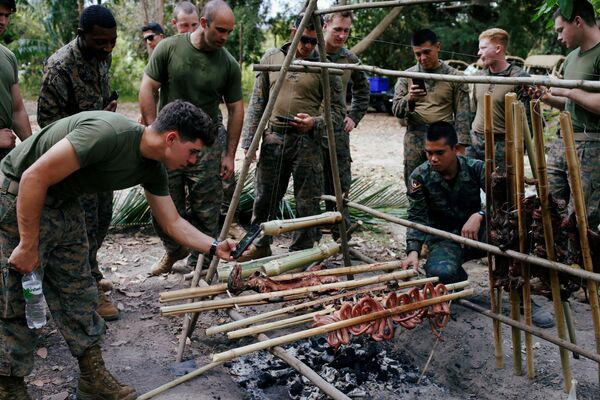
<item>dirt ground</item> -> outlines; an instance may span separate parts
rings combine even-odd
[[[174,379],[170,368],[174,363],[182,318],[159,316],[159,292],[186,287],[190,284],[183,279],[184,262],[178,263],[177,273],[159,277],[147,277],[151,265],[162,256],[162,246],[150,227],[148,228],[110,233],[98,256],[106,277],[114,282],[112,297],[121,311],[121,319],[109,323],[103,346],[106,361],[112,372],[123,382],[134,386],[142,394]],[[385,391],[365,394],[360,398],[432,398],[442,397],[450,399],[567,399],[563,386],[558,347],[534,337],[536,378],[532,380],[514,375],[510,331],[508,327],[503,328],[504,369],[495,369],[491,320],[460,306],[453,306],[452,319],[443,333],[443,340],[436,345],[433,360],[426,373],[428,383],[417,385],[403,392]],[[384,114],[369,113],[352,135],[353,170],[356,175],[375,177],[403,186],[401,165],[403,132],[396,119]],[[54,323],[50,321],[41,331],[34,372],[27,378],[31,394],[37,399],[58,400],[73,398],[78,378],[78,369]],[[287,388],[276,386],[261,392],[250,392],[238,384],[228,368],[222,366],[160,395],[156,399],[290,399]],[[185,358],[194,360],[198,367],[210,363],[210,354],[249,343],[250,339],[230,342],[222,336],[207,338],[204,333],[204,328],[230,320],[224,312],[209,312],[201,315],[191,342],[186,348]],[[403,255],[405,228],[385,223],[375,231],[356,232],[354,239],[362,252],[378,260],[400,259]],[[397,333],[390,346],[404,355],[405,361],[421,372],[436,340],[426,323],[414,330]],[[571,357],[572,376],[578,381],[577,392],[579,399],[600,399],[596,363],[583,358],[576,360]],[[590,308],[588,304],[572,302],[578,344],[593,351],[594,343]],[[488,306],[487,267],[480,263],[470,263],[467,268],[475,293],[474,302]],[[131,117],[137,118],[136,104],[124,104],[118,109]],[[27,102],[28,110],[34,121],[35,104]],[[279,250],[284,251],[289,240],[278,240]],[[552,304],[541,298],[542,305],[550,311]],[[547,333],[556,334],[555,329],[547,329]],[[240,153],[237,166],[242,165]],[[242,311],[255,313],[259,309]]]

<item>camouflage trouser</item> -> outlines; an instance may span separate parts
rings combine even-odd
[[[219,217],[223,194],[223,186],[219,175],[221,157],[225,138],[220,129],[218,138],[213,146],[204,148],[199,155],[196,165],[178,170],[169,172],[169,192],[180,215],[184,217],[193,225],[202,232],[214,238],[218,233]],[[168,253],[175,253],[182,247],[166,235],[153,217],[153,225],[165,248]],[[188,260],[188,265],[195,266],[198,255],[197,252],[192,252],[192,256]],[[205,263],[209,262],[205,258]]]
[[[351,164],[350,139],[349,134],[343,131],[335,132],[336,150],[338,165],[341,187],[344,197],[348,197],[351,185],[352,178],[351,169]],[[329,195],[335,195],[331,165],[329,154],[328,143],[326,133],[322,139],[323,151],[323,177],[324,181],[323,189],[323,193]],[[348,209],[344,208],[343,215],[347,228],[351,225],[350,217]],[[335,240],[340,237],[339,230],[339,225],[332,226],[332,235]],[[327,202],[325,204],[327,211],[331,211],[336,210],[335,203]]]
[[[479,250],[465,246],[461,247],[460,243],[430,235],[426,241],[429,252],[425,266],[425,270],[428,277],[437,276],[440,282],[446,284],[458,282],[466,280],[468,277],[466,272],[462,266],[463,263],[470,260],[483,257],[485,253]],[[485,226],[482,224],[479,231],[479,241],[484,241],[485,237]],[[452,232],[456,234],[460,234],[460,232]]]
[[[600,217],[600,168],[597,167],[600,160],[600,140],[596,141],[578,141],[576,143],[576,151],[580,165],[581,173],[581,180],[584,197],[584,201],[587,209],[588,227],[597,232],[599,231]],[[570,195],[570,189],[568,177],[568,169],[566,160],[564,143],[561,138],[557,138],[549,147],[548,153],[547,172],[550,191],[553,196],[564,200],[569,203],[569,213],[574,212],[574,205]]]
[[[103,242],[109,229],[112,216],[113,191],[108,192],[102,192],[95,194],[89,194],[83,195],[79,198],[82,207],[85,213],[85,222],[89,247],[89,262],[92,275],[97,282],[103,278],[103,275],[99,269],[97,258],[97,253]]]
[[[427,160],[424,150],[425,140],[428,128],[429,125],[408,125],[404,139],[404,179],[406,188],[409,188],[409,182],[410,174],[420,165]]]
[[[472,158],[485,161],[485,138],[484,134],[473,131],[471,131],[471,145],[466,150],[466,155]],[[504,135],[498,134],[494,134],[494,155],[496,171],[499,173],[504,173],[506,160],[505,139]]]
[[[318,140],[305,134],[282,134],[266,131],[261,145],[260,156],[256,169],[255,190],[255,199],[253,207],[252,224],[257,224],[276,218],[278,207],[287,189],[290,176],[293,177],[297,217],[301,217],[313,215],[320,213],[319,198],[322,192],[323,182],[323,173],[321,155],[322,151]],[[313,247],[319,236],[319,228],[310,228],[294,232],[290,251]],[[272,242],[272,236],[261,236],[256,242],[256,246],[263,247],[269,246]]]
[[[37,271],[43,275],[43,292],[54,321],[66,341],[73,356],[80,357],[89,348],[98,344],[105,329],[104,321],[95,311],[98,299],[96,282],[91,275],[88,260],[88,248],[83,211],[78,200],[72,200],[56,208],[44,207],[41,216],[39,246],[40,266]],[[37,340],[37,332],[27,327],[25,316],[25,304],[21,285],[22,275],[8,267],[8,258],[19,242],[16,214],[16,196],[3,193],[0,196],[0,268],[2,273],[0,279],[0,335],[1,339],[0,352],[0,375],[27,376],[33,369],[33,354]]]

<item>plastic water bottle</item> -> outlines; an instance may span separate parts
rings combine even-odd
[[[23,295],[26,302],[26,318],[29,329],[37,329],[43,327],[46,323],[45,302],[42,287],[42,281],[39,275],[34,272],[32,272],[23,276],[22,281]]]

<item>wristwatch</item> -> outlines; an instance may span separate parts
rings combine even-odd
[[[478,213],[480,215],[485,218],[486,214],[487,213],[483,210],[479,210]]]
[[[215,239],[212,243],[209,252],[209,257],[211,257],[215,256],[217,248],[219,243],[218,240]]]

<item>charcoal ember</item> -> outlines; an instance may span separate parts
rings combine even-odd
[[[272,375],[269,373],[264,371],[260,373],[259,374],[257,378],[257,384],[256,382],[257,387],[263,389],[271,386],[276,383],[277,379]]]
[[[299,379],[295,379],[290,383],[288,383],[289,391],[288,391],[291,397],[295,397],[300,396],[303,390],[304,385],[301,383]]]
[[[419,374],[414,372],[408,372],[405,377],[405,381],[409,383],[417,383],[419,378]]]

